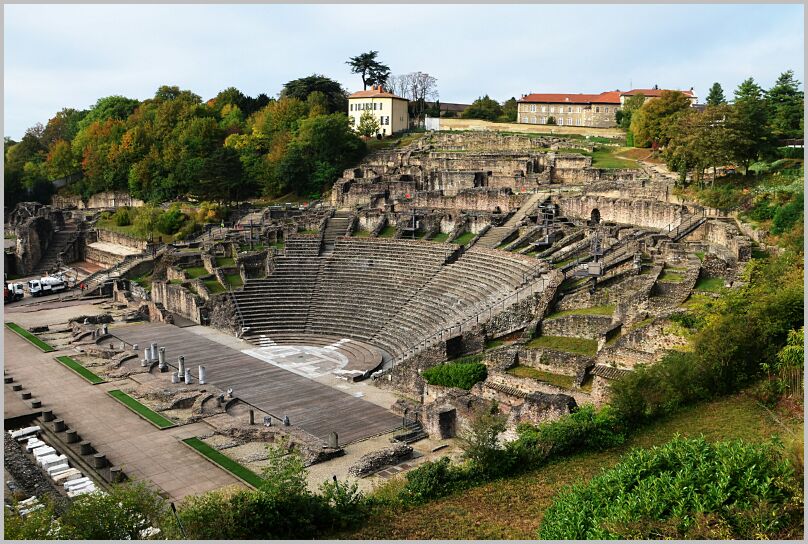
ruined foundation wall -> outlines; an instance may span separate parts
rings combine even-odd
[[[630,224],[648,228],[664,229],[671,225],[676,226],[681,222],[684,212],[681,206],[648,200],[638,200],[616,199],[598,196],[587,195],[585,196],[557,199],[562,215],[571,218],[585,220],[591,220],[592,211],[598,209],[601,222],[611,222],[621,224]]]

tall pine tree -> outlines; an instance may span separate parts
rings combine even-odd
[[[769,121],[773,135],[777,138],[803,138],[804,106],[804,92],[799,90],[800,82],[795,79],[793,71],[789,70],[780,75],[772,88],[766,93],[765,98],[768,107]]]
[[[712,106],[716,106],[727,103],[726,101],[722,87],[719,82],[715,82],[711,87],[708,94],[706,98],[706,104]]]

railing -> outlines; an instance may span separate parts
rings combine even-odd
[[[239,305],[231,285],[228,281],[228,288],[230,297],[236,309],[236,312],[240,323],[239,332],[237,336],[239,339],[245,331],[245,321],[242,313],[241,313]]]
[[[541,276],[544,272],[539,271],[529,276],[525,274],[523,286],[514,292],[495,301],[463,320],[455,323],[424,339],[417,343],[406,348],[404,352],[393,359],[391,363],[395,366],[412,356],[434,345],[443,340],[445,336],[452,336],[454,331],[458,334],[462,334],[463,328],[471,324],[475,326],[485,323],[503,311],[509,306],[517,303],[536,293],[544,292],[548,280]]]
[[[685,221],[680,221],[674,229],[674,223],[671,223],[661,230],[666,232],[671,238],[676,239],[680,233],[686,233],[688,229],[697,223],[705,219],[707,215],[707,212],[705,208],[700,208],[700,212],[689,215]]]

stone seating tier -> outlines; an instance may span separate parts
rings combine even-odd
[[[327,258],[287,253],[278,257],[274,272],[266,279],[248,279],[243,289],[235,294],[244,322],[250,329],[245,338],[257,343],[262,333],[274,341],[297,335],[356,338],[378,346],[394,357],[402,354],[425,338],[486,311],[538,273],[540,264],[536,259],[492,249],[471,248],[449,265],[445,261],[458,250],[458,246],[418,240],[381,239],[362,239],[337,237],[333,252]],[[300,245],[313,245],[313,238],[300,240]]]

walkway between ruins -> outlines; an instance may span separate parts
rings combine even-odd
[[[107,383],[93,386],[54,360],[54,356],[72,353],[68,351],[44,353],[4,327],[4,358],[6,371],[43,403],[43,409],[50,409],[80,434],[83,439],[88,440],[114,464],[119,465],[130,478],[149,480],[173,500],[179,500],[187,495],[203,493],[229,485],[239,484],[238,480],[189,449],[179,440],[211,431],[203,422],[160,431],[106,394],[108,389],[117,389],[118,385]],[[7,386],[4,394],[13,394]]]

